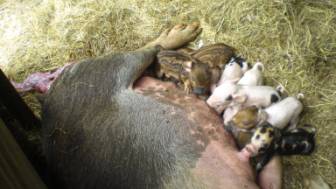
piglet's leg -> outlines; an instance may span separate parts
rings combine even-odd
[[[281,160],[280,156],[273,156],[273,157],[269,163],[265,166],[258,176],[257,181],[258,179],[258,183],[261,189],[281,189],[282,187],[282,167]]]
[[[291,130],[296,128],[299,121],[299,117],[298,116],[293,118],[292,119],[290,122],[287,130]]]

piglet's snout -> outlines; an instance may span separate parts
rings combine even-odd
[[[258,155],[258,148],[254,145],[250,143],[251,144],[249,144],[245,146],[245,150],[249,152],[250,156],[253,157]]]

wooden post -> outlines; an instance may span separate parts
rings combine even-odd
[[[17,142],[40,176],[44,179],[47,177],[45,161],[41,153],[41,144],[38,144],[39,141],[33,141],[29,140],[29,135],[27,131],[37,132],[40,127],[40,121],[33,113],[20,96],[10,82],[5,76],[3,72],[0,69],[0,118]],[[0,181],[0,189],[1,187],[1,179]],[[0,136],[0,143],[2,139]],[[1,150],[0,155],[1,157]]]
[[[45,184],[41,180],[36,172],[30,163],[27,159],[22,151],[9,131],[6,127],[1,118],[0,119],[0,184],[1,184],[0,188],[9,189],[46,189]]]
[[[37,127],[40,127],[41,125],[40,121],[26,104],[21,97],[17,92],[10,82],[0,68],[0,100],[5,106],[8,111],[21,123],[22,127],[26,130],[30,130]]]

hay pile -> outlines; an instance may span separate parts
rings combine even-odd
[[[217,42],[224,42],[237,48],[242,55],[252,62],[259,60],[265,63],[267,84],[274,85],[281,83],[285,86],[289,94],[295,94],[302,91],[305,95],[305,110],[301,124],[309,123],[318,128],[317,140],[318,148],[314,156],[284,158],[285,176],[285,188],[303,188],[303,179],[313,175],[321,175],[327,182],[336,188],[336,121],[336,0],[330,0],[317,1],[313,0],[256,0],[214,0],[210,1],[198,0],[103,0],[99,1],[91,0],[59,0],[55,1],[47,0],[16,1],[12,0],[5,2],[0,0],[0,68],[4,70],[9,77],[17,81],[22,81],[28,74],[38,71],[45,71],[61,66],[67,62],[84,58],[106,54],[112,51],[131,50],[140,47],[160,33],[165,28],[183,22],[199,21],[204,29],[199,39],[206,44]],[[33,97],[29,96],[27,100],[37,113],[39,108]]]

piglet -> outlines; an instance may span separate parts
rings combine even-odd
[[[262,107],[264,108],[267,107],[273,103],[280,101],[281,97],[280,96],[280,92],[269,86],[246,86],[236,85],[232,83],[224,83],[215,89],[210,97],[206,101],[209,106],[215,109],[218,113],[222,113],[226,108],[230,106],[241,105],[247,107],[251,106]]]
[[[258,127],[252,136],[250,144],[246,145],[241,151],[239,155],[241,159],[242,158],[247,159],[245,158],[257,157],[256,171],[260,172],[263,168],[275,154],[284,155],[310,155],[314,151],[315,147],[315,138],[314,140],[315,132],[315,128],[306,125],[305,127],[301,128],[297,128],[293,130],[287,131],[283,131],[267,123]]]
[[[299,120],[299,116],[303,109],[303,106],[300,100],[304,98],[304,95],[301,93],[294,97],[288,97],[270,106],[263,110],[266,114],[266,118],[268,123],[269,123],[275,127],[280,129],[284,129],[285,127],[289,126],[289,130],[295,128]]]
[[[241,105],[233,105],[235,106],[230,106],[226,108],[223,115],[224,125],[228,125],[229,123],[233,118],[241,109]]]
[[[221,84],[229,82],[230,83],[234,83],[234,84],[238,82],[246,71],[248,70],[248,64],[245,60],[245,59],[238,57],[233,57],[225,67],[220,79],[217,84],[217,86],[221,85]]]
[[[242,85],[261,85],[263,84],[263,80],[262,73],[264,71],[264,67],[262,63],[261,62],[257,62],[252,68],[244,73],[243,77],[239,80],[237,84]]]

